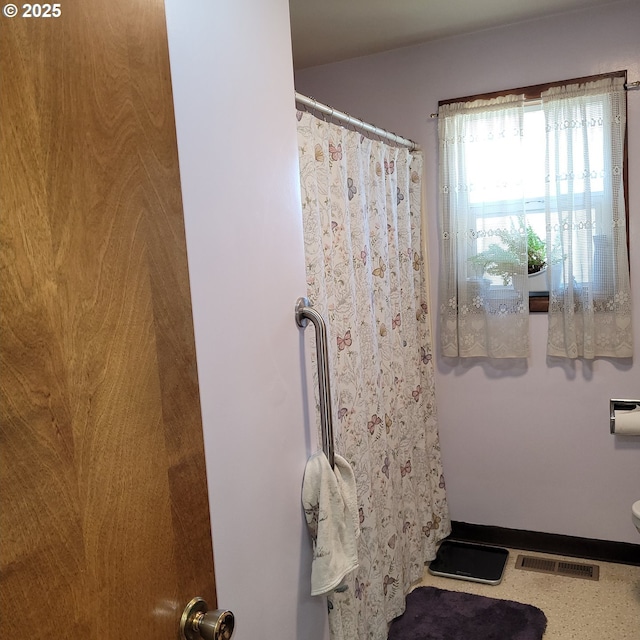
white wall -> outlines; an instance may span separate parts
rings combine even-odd
[[[499,367],[484,363],[450,363],[438,356],[436,383],[443,461],[452,516],[458,521],[632,543],[640,542],[631,520],[631,504],[640,498],[640,438],[622,438],[609,435],[609,397],[640,397],[640,204],[640,91],[628,93],[628,125],[631,267],[634,300],[635,362],[602,361],[549,364],[545,356],[547,321],[545,313],[530,316],[531,355],[525,368],[506,362]],[[436,121],[428,119],[440,100],[624,69],[629,71],[629,81],[640,80],[640,4],[636,0],[472,34],[297,72],[296,89],[334,107],[418,141],[424,149],[430,238],[429,262],[434,284],[438,274]]]
[[[302,342],[293,316],[296,299],[306,291],[301,222],[288,0],[166,0],[170,53],[204,431],[219,606],[233,610],[237,623],[234,639],[280,638],[317,640],[327,637],[325,598],[310,598],[310,544],[303,518],[300,496],[304,465],[312,447],[303,399]]]

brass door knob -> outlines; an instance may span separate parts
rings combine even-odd
[[[232,636],[234,628],[234,616],[231,611],[218,609],[214,611],[208,611],[208,605],[202,598],[196,597],[188,603],[181,617],[180,630],[182,640],[229,640]]]

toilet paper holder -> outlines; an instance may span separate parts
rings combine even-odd
[[[615,411],[631,411],[640,408],[640,400],[624,399],[610,399],[610,434],[616,434],[615,425]]]

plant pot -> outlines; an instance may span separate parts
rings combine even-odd
[[[549,288],[548,271],[546,267],[544,267],[539,271],[528,275],[528,289],[530,293],[534,292],[538,293],[543,292],[548,292]]]

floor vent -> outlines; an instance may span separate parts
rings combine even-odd
[[[599,569],[598,565],[556,560],[549,558],[530,556],[518,555],[516,561],[516,568],[519,569],[560,575],[570,577],[574,577],[598,581],[599,579]]]

